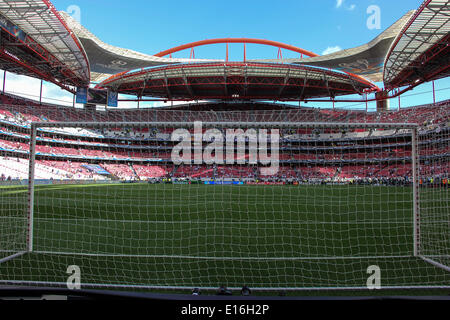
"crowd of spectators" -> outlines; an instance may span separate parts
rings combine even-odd
[[[136,129],[131,128],[122,129],[53,129],[40,135],[41,140],[36,146],[36,152],[47,159],[36,161],[37,171],[43,178],[60,179],[103,179],[140,180],[169,178],[210,179],[244,179],[248,180],[265,179],[276,181],[309,181],[318,180],[351,181],[366,179],[390,179],[407,178],[411,176],[411,149],[410,144],[401,141],[395,144],[390,138],[404,134],[399,130],[366,130],[340,131],[312,129],[292,130],[282,130],[281,167],[275,175],[262,178],[258,166],[224,165],[215,166],[199,165],[174,166],[170,163],[171,153],[169,141],[173,129],[152,128]],[[450,100],[436,104],[403,109],[394,112],[368,113],[361,111],[282,107],[278,106],[275,110],[268,105],[259,108],[235,104],[233,111],[223,104],[217,111],[179,107],[174,109],[164,108],[160,110],[118,110],[96,111],[49,105],[40,105],[30,100],[4,94],[0,96],[0,180],[25,179],[28,175],[28,166],[24,159],[29,151],[29,135],[21,129],[36,121],[107,121],[111,122],[138,121],[242,121],[262,122],[266,121],[384,123],[420,123],[423,131],[434,132],[450,128]],[[450,153],[448,139],[426,149],[420,149],[420,156],[447,159]],[[422,165],[422,173],[442,177],[449,172],[448,162],[432,159]],[[96,174],[83,167],[95,160],[109,173],[109,177]],[[373,138],[377,141],[368,143],[372,150],[353,141]],[[306,144],[308,150],[301,152],[297,151],[299,140]],[[319,146],[318,141],[335,141],[331,145]],[[161,163],[146,163],[150,160]]]

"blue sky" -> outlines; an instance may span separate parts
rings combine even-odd
[[[141,52],[152,54],[185,43],[211,38],[234,37],[263,38],[294,45],[320,54],[329,47],[337,46],[348,48],[367,43],[409,11],[418,8],[422,0],[346,0],[342,1],[332,0],[280,0],[276,1],[252,0],[188,0],[157,1],[151,0],[131,0],[127,1],[117,0],[53,0],[58,10],[67,10],[72,4],[80,7],[80,16],[82,24],[104,41],[117,46],[134,49]],[[366,23],[369,16],[366,11],[369,5],[377,4],[381,10],[381,30],[369,30]],[[208,58],[223,57],[225,53],[221,44],[214,48],[202,47],[196,48],[196,56]],[[276,57],[276,48],[257,47],[248,49],[248,54],[256,58],[263,56]],[[242,51],[239,46],[236,51],[237,59],[242,59]],[[181,56],[188,57],[190,52],[184,52]]]
[[[53,0],[58,10],[67,10],[72,4],[80,7],[80,16],[82,24],[104,41],[111,44],[151,54],[185,43],[211,38],[234,37],[263,38],[294,45],[321,54],[329,47],[339,46],[343,48],[348,48],[367,43],[409,11],[418,8],[422,0],[339,0],[281,0],[275,1],[257,0],[188,0],[157,1],[151,0],[131,0],[127,1],[117,0]],[[368,30],[367,25],[367,7],[375,4],[381,8],[381,30]],[[196,48],[196,56],[210,58],[223,57],[225,53],[223,45]],[[253,51],[250,47],[248,53],[251,58],[276,57],[276,48],[256,46]],[[242,60],[242,51],[237,44],[236,57]],[[184,52],[179,55],[187,58],[190,52]]]
[[[52,0],[57,9],[76,15],[84,26],[105,42],[117,46],[151,54],[185,43],[206,39],[228,37],[243,37],[268,39],[294,45],[321,54],[331,50],[351,48],[369,42],[409,11],[419,7],[423,0],[281,0],[275,1],[257,0],[188,0],[155,1],[151,0]],[[425,84],[404,97],[402,107],[416,104],[432,102],[431,84]],[[212,59],[216,58],[225,59],[225,45],[215,45],[195,48],[195,58]],[[258,45],[247,45],[247,58],[277,58],[277,48]],[[366,10],[372,5],[379,6],[381,15],[381,29],[369,29],[366,22],[370,17]],[[450,97],[450,84],[449,79],[435,82],[437,90],[437,99],[442,100]],[[230,59],[240,61],[243,57],[242,44],[230,45]],[[46,84],[44,92],[45,97],[59,98],[63,96],[58,89]],[[182,51],[173,57],[188,58],[190,51]],[[283,58],[298,57],[298,54],[283,51]],[[393,109],[399,106],[397,98],[390,102]],[[71,97],[64,97],[68,102]]]

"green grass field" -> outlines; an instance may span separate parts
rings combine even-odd
[[[95,284],[110,285],[111,288],[123,286],[162,287],[241,287],[245,285],[255,288],[301,288],[365,287],[369,276],[366,269],[374,264],[381,268],[381,283],[382,287],[437,286],[450,286],[450,273],[413,256],[413,230],[412,189],[408,187],[362,186],[223,186],[151,184],[118,184],[112,185],[38,186],[35,193],[33,252],[0,264],[0,281],[51,282],[65,283],[68,277],[67,267],[73,264],[80,266],[82,285]],[[1,187],[0,192],[0,259],[13,253],[26,250],[26,211],[27,189],[22,187]],[[426,239],[447,248],[448,235],[428,234]],[[426,192],[424,202],[432,203],[444,194],[440,193]],[[449,216],[448,207],[443,215]]]

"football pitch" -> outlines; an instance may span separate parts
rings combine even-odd
[[[450,273],[427,263],[414,255],[412,187],[318,185],[314,186],[182,185],[141,183],[135,184],[37,186],[34,194],[33,251],[0,264],[0,284],[21,282],[38,285],[65,284],[68,278],[67,267],[73,265],[80,266],[82,286],[91,288],[178,289],[198,287],[208,288],[248,286],[254,288],[280,290],[284,288],[312,290],[338,288],[365,288],[371,275],[368,271],[369,266],[378,266],[381,272],[381,286],[387,288],[402,288],[428,286],[450,286]],[[27,187],[0,187],[0,259],[15,253],[27,250]],[[448,190],[424,193],[430,202],[448,199]],[[427,237],[427,241],[438,243],[449,236],[437,233]],[[441,216],[449,216],[449,206],[440,209],[448,211]]]

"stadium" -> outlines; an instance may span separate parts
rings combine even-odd
[[[4,70],[3,90],[0,96],[0,286],[67,288],[71,267],[79,267],[82,289],[189,293],[195,288],[214,294],[221,286],[238,293],[246,285],[255,293],[278,295],[280,291],[298,295],[336,291],[374,294],[373,287],[389,294],[394,290],[415,294],[424,290],[448,294],[450,287],[450,94],[438,101],[435,95],[425,104],[401,107],[402,96],[422,85],[448,78],[450,71],[450,0],[424,0],[419,8],[406,8],[404,16],[367,45],[323,55],[280,42],[250,38],[220,38],[192,42],[150,55],[105,44],[65,11],[58,11],[49,0],[0,0],[0,69]],[[26,76],[41,80],[41,97],[31,98],[6,92],[7,73]],[[73,106],[45,102],[42,98],[42,82],[52,83],[73,96]],[[246,47],[250,43],[278,48],[278,59],[247,59]],[[196,59],[194,48],[217,44],[226,45],[226,59]],[[229,60],[229,44],[243,44],[243,61]],[[339,108],[338,103],[361,103],[362,109]],[[184,49],[192,52],[189,59],[171,57]],[[292,51],[301,58],[283,58],[282,49]],[[141,107],[147,102],[161,102],[163,106],[151,108]],[[118,108],[119,102],[137,103],[133,108]],[[381,279],[371,278],[371,270],[381,270]],[[388,102],[398,99],[399,106],[394,110]],[[315,108],[313,104],[326,103],[328,107]]]

